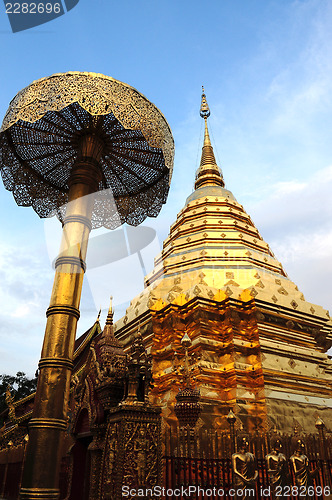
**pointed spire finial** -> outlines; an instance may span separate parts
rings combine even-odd
[[[207,123],[207,119],[210,115],[210,110],[206,98],[204,87],[202,85],[202,97],[201,102],[200,115],[205,121],[205,126],[204,143],[203,145],[200,166],[196,173],[195,189],[208,185],[225,187],[221,171],[216,162],[213,149],[211,143]]]
[[[207,102],[205,93],[204,86],[202,86],[202,96],[201,101],[200,116],[206,120],[210,115],[210,110]]]
[[[117,349],[121,346],[118,340],[114,335],[113,318],[114,313],[113,312],[112,301],[113,297],[111,295],[110,300],[110,304],[104,328],[102,333],[98,342],[99,347],[101,350],[105,348],[105,346],[110,346]],[[108,354],[109,356],[109,351]]]
[[[106,325],[113,325],[113,311],[112,302],[113,298],[111,295],[110,300],[110,304],[106,320]]]
[[[101,313],[101,307],[100,307],[97,317],[96,323],[97,322],[99,322]]]

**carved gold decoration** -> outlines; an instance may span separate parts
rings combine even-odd
[[[6,403],[9,409],[9,411],[8,416],[9,414],[9,419],[14,422],[16,421],[15,409],[14,402],[14,398],[11,394],[10,387],[8,384],[6,391],[6,395],[5,397]]]
[[[103,498],[112,498],[114,495],[114,491],[116,483],[116,477],[114,471],[117,458],[117,451],[120,444],[119,428],[119,423],[112,423],[107,430],[105,441],[104,455],[103,460],[103,477],[101,485],[103,489]]]
[[[124,394],[124,385],[127,372],[127,357],[123,350],[121,345],[114,335],[113,326],[113,313],[112,302],[108,312],[105,326],[102,334],[96,345],[90,347],[92,357],[93,365],[94,380],[97,394],[102,405],[105,410],[117,405],[123,398]]]
[[[115,409],[110,413],[105,436],[102,460],[100,488],[100,499],[110,498],[121,499],[122,485],[135,489],[145,487],[150,488],[161,483],[161,448],[160,435],[161,425],[159,411],[149,405],[134,406],[125,404]]]
[[[157,483],[158,479],[158,452],[157,448],[158,442],[158,431],[157,424],[149,423],[145,425],[128,421],[124,435],[124,447],[126,459],[126,469],[123,478],[125,484],[130,485],[132,484],[141,487],[151,486]]]

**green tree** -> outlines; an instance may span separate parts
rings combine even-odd
[[[16,376],[8,375],[4,374],[0,375],[0,414],[7,409],[6,400],[5,401],[7,387],[10,386],[11,394],[14,398],[16,402],[17,401],[27,396],[36,390],[37,384],[37,377],[33,378],[28,378],[24,372],[17,372]]]

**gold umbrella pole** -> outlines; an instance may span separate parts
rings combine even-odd
[[[97,191],[101,173],[98,162],[103,150],[103,143],[95,135],[85,135],[80,140],[78,159],[73,168],[69,181],[69,196],[64,225],[60,254],[56,262],[55,278],[49,307],[46,312],[47,320],[44,340],[39,367],[40,371],[32,419],[29,424],[29,440],[20,495],[22,499],[36,500],[47,499],[57,499],[59,495],[59,474],[64,430],[67,425],[67,412],[76,328],[80,313],[79,308],[84,273],[88,239],[91,228],[91,215],[93,208],[93,196],[87,196]]]

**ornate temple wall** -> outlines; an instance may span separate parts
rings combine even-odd
[[[247,431],[274,429],[283,432],[293,432],[295,428],[314,432],[316,419],[319,414],[332,428],[332,379],[331,375],[332,363],[316,339],[319,328],[323,328],[321,319],[308,319],[302,314],[295,318],[291,311],[276,311],[252,298],[242,301],[229,298],[222,292],[216,292],[215,300],[205,297],[194,296],[187,301],[183,297],[168,304],[162,301],[154,302],[154,306],[117,329],[117,336],[127,348],[136,333],[139,325],[147,349],[152,354],[154,385],[151,395],[153,403],[161,406],[163,419],[171,426],[177,426],[177,421],[174,412],[175,398],[183,382],[181,372],[184,361],[184,352],[180,341],[186,332],[192,341],[189,351],[191,374],[200,391],[203,410],[200,419],[200,425],[206,428],[229,428],[225,418],[231,407]]]

